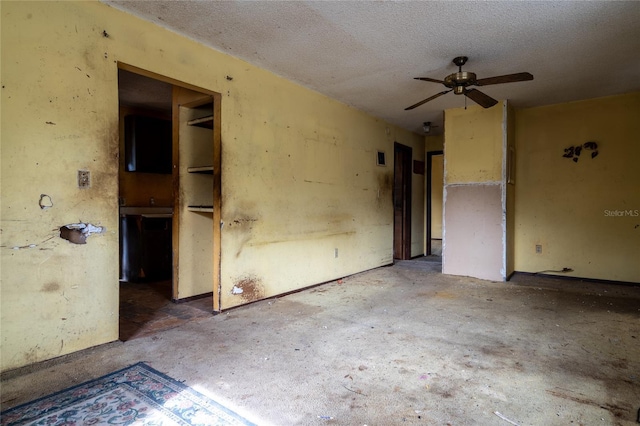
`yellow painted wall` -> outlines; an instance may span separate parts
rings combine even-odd
[[[393,141],[412,146],[421,159],[424,152],[424,138],[394,127],[274,75],[97,2],[1,2],[2,106],[1,129],[2,156],[1,257],[1,354],[3,371],[110,341],[118,338],[118,117],[117,62],[121,62],[222,94],[222,302],[224,308],[329,280],[392,262],[392,225]],[[74,245],[58,237],[58,227],[81,220],[107,228],[105,233],[90,236],[85,245]],[[414,176],[414,232],[422,239],[423,193]],[[78,169],[89,169],[92,176],[91,188],[79,190],[75,182]],[[376,150],[386,150],[390,164],[386,167],[376,166]],[[42,193],[50,196],[54,206],[43,210],[38,203]],[[234,284],[246,287],[242,296],[230,294]]]
[[[515,270],[533,272],[566,268],[574,269],[568,276],[634,282],[640,282],[640,166],[640,92],[631,94],[521,110],[516,113],[516,200]],[[589,151],[583,151],[577,163],[563,156],[565,148],[582,144],[594,140],[598,145],[598,156],[592,159]],[[535,254],[536,244],[542,245],[542,254]]]
[[[442,151],[444,148],[444,137],[443,133],[438,135],[431,135],[425,136],[425,152],[436,151]]]
[[[273,83],[266,86],[264,111],[257,111],[256,126],[246,128],[240,120],[232,132],[235,151],[229,152],[223,135],[223,179],[222,288],[221,301],[224,309],[262,296],[300,288],[392,262],[393,218],[391,199],[393,183],[393,141],[413,147],[414,159],[419,159],[425,148],[420,137],[390,128],[387,136],[385,123],[374,120],[354,110],[346,108],[336,116],[334,101],[320,96],[309,104],[298,102],[306,95],[302,88],[294,87],[291,102],[273,110],[268,100],[285,90],[281,80],[274,79]],[[422,254],[424,176],[413,174],[412,255]],[[387,167],[376,166],[377,150],[387,151]],[[232,183],[225,178],[230,171],[227,167],[235,167],[237,175]],[[244,290],[241,294],[231,294],[234,286]],[[279,123],[278,113],[285,119]]]
[[[432,157],[432,202],[431,206],[432,210],[431,227],[432,239],[442,239],[442,212],[444,165],[444,155],[437,155]]]
[[[105,16],[98,19],[86,15],[108,9],[94,4],[63,3],[2,2],[1,51],[2,108],[1,127],[1,188],[2,192],[1,221],[1,355],[2,371],[118,339],[118,119],[117,74],[109,40],[101,35]],[[81,221],[106,227],[106,233],[89,236],[86,245],[76,245],[59,238],[59,227]],[[77,189],[77,172],[81,168],[91,172],[91,188]],[[52,208],[40,209],[39,202],[40,194],[46,194],[52,202]]]
[[[484,182],[499,182],[502,178],[502,165],[501,161],[503,148],[503,109],[500,104],[488,109],[475,105],[470,106],[466,109],[462,108],[447,110],[445,114],[445,184]]]

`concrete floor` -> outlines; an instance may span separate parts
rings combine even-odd
[[[280,298],[263,301],[122,343],[107,345],[2,375],[2,410],[141,361],[215,399],[261,425],[510,425],[509,421],[521,425],[635,425],[640,404],[640,287],[564,280],[518,274],[508,284],[442,275],[435,259],[422,259],[377,269]]]

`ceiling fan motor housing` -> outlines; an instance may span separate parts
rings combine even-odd
[[[449,88],[453,89],[454,93],[458,95],[464,94],[466,87],[476,84],[476,74],[472,72],[465,72],[461,71],[448,75],[444,80],[444,85]]]
[[[410,110],[422,105],[452,91],[457,95],[463,95],[469,98],[484,108],[489,108],[497,104],[497,100],[474,88],[468,89],[469,86],[484,86],[496,84],[517,82],[533,80],[533,75],[527,72],[516,73],[486,78],[477,80],[475,73],[471,72],[462,71],[462,67],[466,62],[468,58],[464,56],[454,58],[453,63],[459,67],[458,72],[448,75],[443,81],[427,77],[416,77],[415,79],[429,82],[442,84],[449,89],[438,93],[404,109]]]

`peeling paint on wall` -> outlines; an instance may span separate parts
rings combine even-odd
[[[222,93],[235,92],[224,100],[224,134],[232,135],[224,150],[221,218],[225,223],[221,244],[220,305],[226,309],[263,297],[268,297],[390,263],[392,248],[391,180],[379,192],[385,208],[377,210],[377,174],[384,171],[375,164],[373,147],[390,152],[394,140],[420,147],[424,137],[394,128],[385,136],[382,121],[255,67],[97,2],[2,2],[2,29],[4,59],[2,72],[3,96],[10,104],[2,118],[2,160],[8,171],[2,175],[3,281],[2,312],[9,321],[2,321],[2,371],[58,356],[64,339],[63,354],[118,339],[117,291],[112,282],[118,268],[117,216],[119,135],[116,61],[159,73],[169,70],[173,79]],[[79,218],[102,222],[110,231],[83,249],[60,241],[61,231],[84,234],[74,226],[61,230],[62,222]],[[31,295],[45,284],[56,282],[70,290],[90,279],[91,292],[78,292],[68,307],[57,303],[61,290]],[[209,266],[181,264],[180,269],[193,271],[193,282],[212,292]],[[80,192],[74,184],[77,169],[91,169],[92,188]],[[350,223],[335,225],[308,219],[336,213],[352,215]],[[57,202],[46,213],[33,202],[45,189]],[[180,215],[202,219],[213,232],[212,217],[189,213]],[[318,146],[308,152],[302,140],[315,136]],[[202,289],[187,283],[187,290],[179,290],[182,298]],[[304,178],[336,183],[332,185],[303,184]],[[131,43],[131,36],[141,32],[149,35]],[[67,318],[64,329],[59,329],[59,317]],[[283,244],[253,244],[283,239]],[[30,23],[17,17],[33,13]],[[340,251],[340,259],[333,258],[336,246]],[[244,292],[231,294],[234,285]],[[245,218],[258,218],[257,222],[241,221]],[[23,246],[25,250],[9,250],[14,246]],[[225,75],[233,76],[233,82],[224,79]],[[42,66],[28,66],[34,60]],[[233,256],[243,246],[242,255]]]
[[[45,210],[50,208],[53,207],[53,203],[51,198],[49,195],[45,194],[41,194],[40,197],[39,201],[39,205],[42,210]]]
[[[89,235],[96,233],[104,233],[106,230],[106,228],[98,226],[93,225],[88,223],[77,223],[73,224],[70,224],[60,227],[60,238],[67,240],[75,244],[86,244],[86,240]]]
[[[20,246],[16,246],[12,247],[13,250],[17,250],[29,248],[33,248],[38,247],[34,244],[28,244],[30,245]]]
[[[48,241],[52,240],[55,236],[50,236],[38,244],[29,244],[18,246],[12,246],[11,249],[14,250],[29,249],[38,247],[38,246],[43,244]],[[40,250],[49,250],[52,248],[40,248]],[[4,245],[0,247],[5,247]]]

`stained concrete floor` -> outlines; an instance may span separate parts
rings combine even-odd
[[[2,375],[2,410],[141,361],[215,399],[261,425],[510,425],[629,425],[636,424],[640,400],[640,287],[576,281],[518,274],[507,284],[443,275],[433,257],[380,268],[283,297],[263,301],[120,343],[110,344]]]

